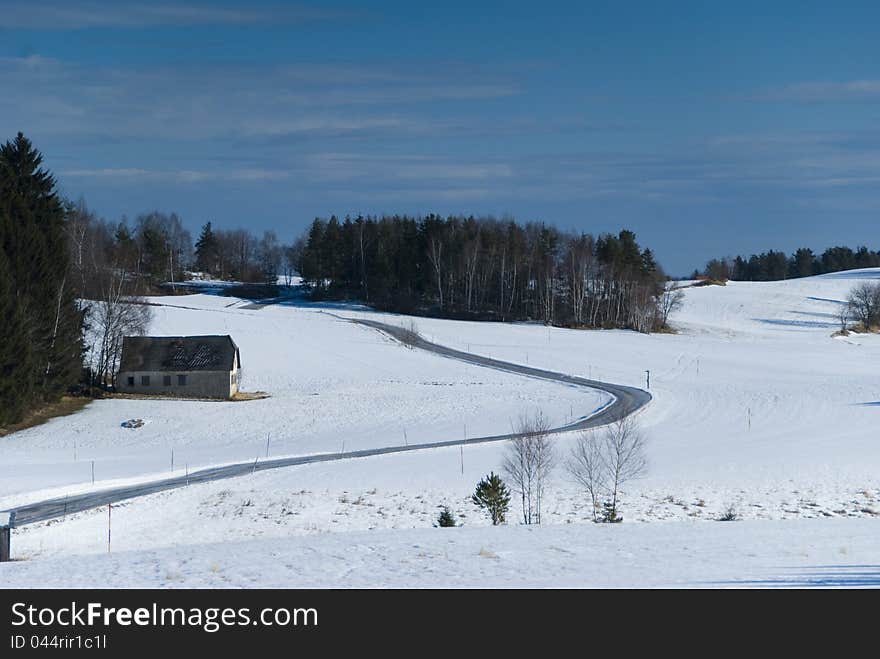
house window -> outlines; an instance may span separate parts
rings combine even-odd
[[[135,380],[134,376],[128,376],[127,381],[128,386],[133,387],[135,384]]]
[[[163,386],[171,386],[171,377],[170,375],[167,375],[163,376]]]
[[[177,384],[180,386],[185,386],[187,383],[187,376],[182,374],[177,376]]]
[[[150,384],[150,376],[146,375],[142,375],[144,376],[141,376],[141,385],[144,386],[149,386]]]

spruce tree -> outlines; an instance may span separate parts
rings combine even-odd
[[[490,474],[481,480],[478,484],[472,497],[473,503],[488,512],[494,526],[504,523],[509,508],[510,498],[510,491],[499,476],[490,471]]]
[[[448,527],[455,527],[456,523],[455,518],[448,506],[443,506],[443,507],[438,517],[436,526],[445,528]]]
[[[606,523],[619,523],[623,521],[623,517],[618,514],[616,504],[611,501],[605,501],[602,505],[602,512],[600,517],[600,521]]]
[[[31,362],[30,344],[25,337],[25,326],[21,301],[14,293],[12,275],[5,250],[0,249],[0,322],[4,328],[2,340],[0,344],[0,425],[16,422],[21,419],[33,396],[33,383],[28,367]],[[0,245],[4,242],[4,230],[6,223],[2,208],[0,208]]]
[[[217,238],[212,229],[212,222],[207,222],[202,228],[200,236],[195,244],[196,267],[201,271],[208,273],[213,276],[217,274],[217,269],[219,254],[219,243]]]
[[[5,393],[14,388],[17,392],[10,398],[2,397],[0,415],[6,423],[18,421],[27,410],[58,399],[81,376],[82,354],[82,316],[75,300],[73,282],[69,280],[68,251],[64,230],[65,210],[56,192],[54,177],[42,167],[42,156],[20,132],[16,138],[0,147],[0,242],[4,254],[0,286],[6,289],[0,303],[6,344],[0,356],[3,381],[0,386]]]

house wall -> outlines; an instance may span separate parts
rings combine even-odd
[[[229,375],[230,389],[229,396],[231,397],[235,395],[239,390],[241,375],[240,363],[237,350],[233,363],[233,369]]]
[[[229,397],[231,398],[238,393],[239,380],[241,379],[241,370],[238,366],[238,356],[233,363],[233,370],[229,372],[228,382],[229,380]]]
[[[117,390],[126,393],[160,395],[201,398],[230,398],[238,389],[238,369],[234,371],[121,371],[118,376],[117,383]],[[186,375],[187,380],[185,385],[178,385],[177,375]],[[150,385],[144,386],[141,382],[141,377],[147,375],[150,379]],[[163,385],[163,377],[171,375],[171,386]],[[128,377],[134,377],[134,386],[128,384]],[[232,373],[236,373],[235,384],[232,383]]]

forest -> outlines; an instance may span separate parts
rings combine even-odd
[[[854,249],[844,246],[837,246],[826,249],[820,256],[808,248],[800,248],[788,256],[784,252],[771,250],[750,256],[710,260],[702,271],[694,271],[693,278],[703,276],[713,280],[756,281],[772,281],[811,276],[860,268],[880,267],[880,251],[872,251],[863,246]]]
[[[520,224],[512,220],[502,221],[486,217],[439,216],[431,214],[423,217],[395,216],[315,219],[302,242],[294,248],[296,266],[314,299],[360,299],[377,308],[391,311],[445,317],[503,321],[532,320],[567,327],[628,328],[643,332],[664,328],[671,300],[665,292],[666,277],[649,249],[640,247],[633,232],[624,230],[615,235],[565,232],[544,223]]]

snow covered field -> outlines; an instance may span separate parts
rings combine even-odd
[[[414,319],[421,334],[437,342],[491,357],[639,387],[650,369],[653,401],[638,417],[650,444],[648,477],[627,487],[621,509],[626,522],[613,528],[589,524],[584,495],[557,470],[543,528],[514,527],[492,528],[467,499],[479,477],[500,465],[503,445],[442,449],[285,469],[153,495],[113,507],[113,554],[106,556],[106,509],[15,530],[14,552],[25,560],[0,567],[0,580],[14,587],[81,585],[262,586],[752,585],[877,585],[877,574],[853,578],[853,565],[880,565],[880,436],[880,335],[835,337],[837,308],[855,282],[880,279],[879,269],[782,282],[742,283],[687,289],[685,304],[672,320],[680,333],[648,336],[622,331],[574,331],[529,324],[514,325]],[[97,401],[78,414],[0,439],[0,508],[64,492],[90,488],[89,469],[94,458],[99,481],[167,476],[173,447],[176,470],[264,456],[268,433],[272,456],[325,452],[397,444],[421,442],[507,431],[522,411],[541,409],[555,422],[587,414],[607,402],[604,396],[459,363],[401,347],[374,331],[340,321],[337,316],[368,317],[409,325],[410,319],[342,305],[280,305],[257,308],[241,300],[204,294],[158,298],[153,334],[230,333],[241,347],[246,389],[270,392],[266,400],[224,403],[132,400]],[[440,504],[463,516],[464,529],[431,529]],[[731,506],[744,521],[722,524],[714,521]],[[118,426],[127,418],[143,418],[147,425],[134,431]],[[574,438],[559,437],[560,453],[565,454]],[[215,543],[242,542],[236,552]],[[74,568],[54,577],[61,562]]]
[[[97,488],[141,478],[162,478],[170,474],[172,449],[176,472],[223,463],[246,461],[265,456],[268,436],[271,457],[334,452],[508,432],[523,410],[541,409],[560,424],[571,417],[588,415],[609,401],[607,394],[565,387],[441,359],[402,347],[378,332],[351,324],[319,309],[273,306],[256,309],[247,302],[209,294],[153,298],[155,315],[150,331],[154,335],[231,334],[241,349],[244,391],[267,391],[269,399],[229,402],[114,399],[96,401],[80,413],[0,439],[0,509],[28,500],[91,488],[91,460],[95,461]],[[122,428],[120,423],[131,418],[144,419],[145,426],[135,429]]]
[[[442,529],[415,529],[328,534],[306,538],[279,538],[245,541],[235,544],[190,544],[139,551],[27,561],[4,565],[4,586],[11,588],[42,587],[203,587],[207,588],[308,587],[312,588],[457,587],[594,587],[880,587],[876,520],[837,520],[818,522],[807,520],[765,522],[595,525],[591,524],[532,527],[521,526]]]

